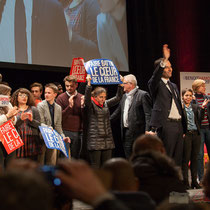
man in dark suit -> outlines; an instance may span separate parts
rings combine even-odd
[[[122,99],[121,100],[120,104],[111,117],[111,120],[116,119],[121,116],[121,133],[123,144],[125,155],[127,159],[130,157],[132,150],[132,146],[135,140],[139,135],[144,134],[146,130],[147,132],[149,129],[149,125],[151,113],[151,101],[150,97],[148,93],[138,88],[137,83],[136,77],[134,75],[130,74],[130,75],[125,76],[123,81],[125,94],[124,94]]]
[[[0,3],[0,26],[1,38],[0,42],[1,50],[4,54],[0,53],[0,61],[22,63],[59,66],[70,66],[71,62],[71,55],[70,51],[68,30],[62,6],[57,0],[29,0],[27,1],[23,0],[11,1],[7,0]]]
[[[148,83],[149,90],[153,100],[153,107],[151,117],[151,129],[152,133],[157,132],[158,136],[162,139],[168,156],[174,159],[177,165],[181,166],[182,161],[183,143],[183,124],[185,127],[185,123],[183,122],[184,118],[182,118],[182,110],[179,92],[176,85],[170,82],[169,78],[171,78],[172,74],[172,69],[170,61],[168,60],[170,56],[170,50],[167,45],[163,45],[163,58],[159,59],[154,63],[156,67],[151,78]]]

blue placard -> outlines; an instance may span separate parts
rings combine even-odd
[[[68,158],[69,157],[68,154],[65,144],[61,135],[56,131],[51,128],[50,128],[46,126],[39,126],[40,131],[42,135],[47,148],[52,149],[56,149],[62,151],[64,155]]]
[[[112,61],[108,59],[94,59],[85,63],[85,67],[88,75],[89,74],[90,74],[92,79],[91,82],[91,84],[100,85],[119,84],[123,83],[122,82],[120,79],[120,75],[116,67]]]

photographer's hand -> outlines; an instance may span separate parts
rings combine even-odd
[[[89,204],[93,205],[96,200],[108,192],[106,190],[98,178],[94,173],[93,171],[85,162],[81,161],[63,161],[58,164],[63,170],[59,170],[56,175],[57,177],[61,179],[62,184],[64,188],[70,197],[78,199]]]

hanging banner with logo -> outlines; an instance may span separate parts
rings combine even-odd
[[[10,100],[9,96],[5,95],[0,95],[0,107],[4,107],[9,105]]]
[[[70,75],[72,75],[76,77],[77,78],[77,82],[86,82],[86,77],[87,75],[84,64],[84,59],[79,57],[80,58],[73,58],[72,64],[70,72]]]
[[[100,85],[119,84],[123,83],[122,82],[120,79],[120,75],[116,67],[112,61],[107,59],[94,59],[85,63],[85,67],[88,75],[89,74],[90,74],[92,79],[91,80],[91,84]]]
[[[59,150],[67,157],[69,157],[68,154],[65,144],[62,137],[57,131],[52,129],[52,128],[45,126],[39,126],[40,131],[43,137],[46,147],[50,149],[55,149]]]
[[[8,121],[0,126],[0,140],[2,143],[5,149],[8,154],[12,153],[14,151],[24,145],[24,144],[18,133],[13,124],[10,119],[9,121]]]
[[[206,90],[206,94],[209,95],[210,95],[210,73],[206,72],[180,72],[180,90],[187,89],[185,88],[190,89],[188,88],[192,89],[192,85],[193,81],[197,79],[201,79],[205,81]]]

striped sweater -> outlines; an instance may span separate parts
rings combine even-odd
[[[205,105],[204,112],[204,117],[201,121],[201,128],[204,127],[209,127],[209,122],[207,114],[207,108]],[[204,95],[202,94],[195,94],[196,99],[199,106],[200,107],[201,107],[205,99],[204,100]]]

